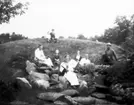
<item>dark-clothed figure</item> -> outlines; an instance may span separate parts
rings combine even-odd
[[[111,65],[115,64],[114,63],[114,61],[117,61],[117,57],[115,52],[112,48],[111,50],[111,44],[109,42],[107,45],[107,48],[104,55],[103,56],[103,60],[104,64]]]
[[[55,39],[55,33],[53,28],[51,32],[50,31],[51,40]]]
[[[58,48],[55,52],[55,53],[52,60],[53,60],[54,67],[55,66],[59,66],[60,64],[60,58],[59,51]]]

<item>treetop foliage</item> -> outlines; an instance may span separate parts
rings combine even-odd
[[[1,44],[4,43],[11,41],[21,40],[24,39],[28,39],[28,37],[26,37],[20,34],[16,34],[15,32],[11,33],[13,34],[5,33],[0,34],[0,42]]]
[[[128,52],[133,52],[134,50],[134,14],[129,18],[125,16],[117,16],[115,20],[115,24],[118,26],[114,26],[116,27],[106,29],[103,35],[99,36],[95,36],[94,38],[91,38],[91,40],[97,40],[103,42],[108,42],[113,43],[119,45],[120,45]]]
[[[77,39],[88,39],[82,34],[78,34]]]
[[[26,9],[27,9],[28,3],[23,4],[19,2],[20,3],[15,3],[15,1],[13,0],[0,0],[0,24],[4,23],[8,23],[10,19],[11,18],[17,16],[15,15],[20,15],[24,14]]]

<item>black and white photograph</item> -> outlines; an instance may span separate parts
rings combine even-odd
[[[134,105],[134,0],[0,0],[0,105]]]

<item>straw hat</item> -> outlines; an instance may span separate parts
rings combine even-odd
[[[107,46],[111,46],[111,43],[107,43]]]

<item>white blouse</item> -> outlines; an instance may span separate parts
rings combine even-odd
[[[46,55],[45,57],[43,50],[40,50],[38,47],[35,51],[35,58],[41,60],[45,60],[46,59]]]

